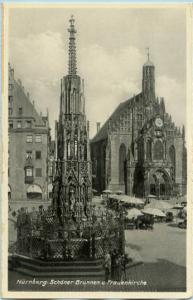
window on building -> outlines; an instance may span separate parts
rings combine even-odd
[[[31,128],[32,126],[32,121],[31,120],[27,120],[26,123],[26,128]]]
[[[9,107],[8,109],[8,113],[10,117],[11,116],[13,112],[13,109]]]
[[[41,159],[41,151],[36,151],[35,155],[36,159]]]
[[[32,151],[30,150],[31,151],[27,151],[26,154],[26,159],[32,159]]]
[[[125,184],[126,176],[125,178],[126,174],[126,148],[124,144],[121,144],[120,148],[119,149],[119,183],[121,184]]]
[[[171,168],[172,166],[171,171],[172,179],[175,180],[176,170],[176,153],[175,148],[172,144],[172,146],[170,146],[169,151],[169,157],[171,164]]]
[[[19,115],[22,115],[23,111],[22,107],[19,107],[19,111],[18,109]]]
[[[152,158],[152,145],[150,140],[148,140],[146,146],[146,154],[147,160],[151,160]]]
[[[22,122],[21,121],[17,121],[17,128],[21,128],[22,126]]]
[[[33,169],[31,167],[27,167],[29,168],[26,168],[26,177],[32,177],[33,175]]]
[[[32,143],[33,141],[32,135],[27,135],[26,141],[28,142],[26,143]]]
[[[42,177],[42,168],[37,168],[36,167],[35,172],[36,177]]]
[[[9,96],[8,99],[9,104],[12,104],[13,100],[13,96]]]
[[[35,138],[35,142],[37,143],[41,143],[42,141],[42,136],[40,135],[36,135]]]
[[[25,168],[25,183],[33,183],[33,167],[29,167],[31,166]]]
[[[13,127],[13,121],[9,121],[9,129],[12,129]]]
[[[10,168],[8,168],[8,178],[10,175]]]
[[[158,140],[157,140],[154,145],[154,159],[157,160],[163,160],[164,153],[164,149],[162,141]]]

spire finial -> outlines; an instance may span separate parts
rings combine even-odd
[[[147,52],[147,58],[149,62],[150,55],[149,51],[149,47],[146,48]]]
[[[70,25],[68,32],[70,33],[69,40],[69,75],[76,75],[76,51],[75,36],[76,32],[74,22],[75,24],[75,20],[73,16],[74,15],[72,15],[69,21]]]

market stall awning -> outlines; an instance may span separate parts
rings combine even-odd
[[[128,219],[137,218],[139,216],[143,215],[143,213],[139,210],[135,208],[131,208],[133,209],[127,210],[127,217]]]
[[[103,191],[102,192],[102,193],[107,194],[111,194],[113,192],[110,190],[105,190]]]
[[[154,200],[156,201],[152,201],[150,204],[146,205],[146,208],[154,208],[162,210],[166,210],[174,208],[173,207],[173,205],[165,201],[159,200]]]
[[[126,195],[119,195],[117,196],[119,200],[129,204],[137,204],[141,205],[139,204],[144,204],[144,201],[141,199],[133,197]]]
[[[120,195],[124,194],[124,192],[120,190],[118,190],[114,192],[116,193],[114,194]]]
[[[42,194],[42,192],[41,188],[37,185],[30,185],[27,190],[27,193],[35,193]]]
[[[165,213],[164,214],[161,210],[154,208],[147,208],[142,211],[143,213],[155,216],[161,217],[165,217],[166,216]]]

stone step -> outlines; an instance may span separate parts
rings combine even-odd
[[[11,256],[9,257],[9,261],[10,261],[15,258],[19,260],[21,262],[28,262],[28,263],[32,262],[34,264],[32,265],[43,266],[75,266],[79,268],[80,266],[84,266],[86,265],[94,267],[96,266],[100,266],[103,262],[103,260],[102,259],[90,260],[69,261],[49,261],[33,258],[33,259],[29,257],[20,255],[13,256]]]
[[[39,272],[45,272],[43,271],[50,272],[55,272],[53,271],[59,272],[61,271],[70,272],[70,273],[75,271],[84,272],[100,272],[103,268],[102,264],[100,265],[95,266],[87,264],[79,266],[72,264],[71,266],[70,264],[66,265],[45,265],[47,266],[37,265],[33,264],[33,262],[21,261],[20,262],[20,267],[22,267],[33,270]]]
[[[35,277],[40,278],[38,277],[45,278],[60,278],[70,280],[83,279],[94,280],[98,279],[103,280],[104,278],[104,271],[96,272],[98,273],[92,272],[82,272],[78,270],[70,273],[65,271],[65,270],[58,272],[45,272],[47,271],[42,272],[38,272],[22,267],[20,267],[16,269],[16,271],[24,275],[25,275],[29,276],[33,278]]]

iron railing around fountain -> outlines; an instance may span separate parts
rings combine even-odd
[[[121,221],[120,223],[120,218],[108,217],[102,219],[88,220],[84,221],[83,224],[77,224],[71,221],[68,222],[61,225],[56,215],[50,214],[45,210],[41,215],[37,213],[35,218],[32,214],[24,212],[18,216],[17,225],[17,240],[16,253],[34,258],[52,261],[62,261],[82,259],[86,260],[93,259],[100,259],[108,252],[114,249],[123,252],[124,238],[124,228]]]

